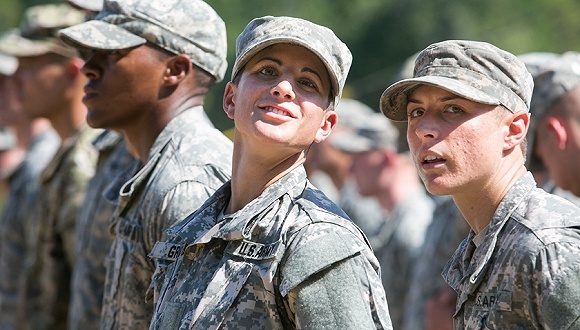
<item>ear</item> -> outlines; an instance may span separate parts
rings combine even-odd
[[[512,119],[508,123],[507,130],[506,134],[504,138],[504,151],[511,150],[516,146],[521,144],[524,140],[526,136],[527,130],[529,126],[529,121],[530,117],[529,113],[523,112],[517,112],[508,117]]]
[[[188,73],[192,72],[192,64],[190,60],[187,56],[181,54],[168,58],[165,71],[163,77],[163,84],[166,86],[172,86],[176,85],[185,79]]]
[[[314,142],[318,143],[324,140],[329,136],[336,124],[338,119],[337,113],[333,110],[327,110],[324,115],[323,119],[315,137]]]
[[[555,117],[549,117],[545,119],[545,124],[549,135],[554,138],[557,143],[558,148],[561,150],[565,149],[567,142],[569,138],[568,133],[565,122],[561,118]]]
[[[230,81],[226,85],[223,97],[223,107],[224,111],[230,119],[234,119],[235,109],[235,102],[234,98],[237,87],[235,84]]]

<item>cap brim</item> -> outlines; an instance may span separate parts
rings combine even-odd
[[[496,105],[502,104],[498,99],[484,92],[461,81],[456,79],[438,76],[425,76],[415,78],[405,79],[395,83],[388,87],[383,93],[380,99],[380,108],[382,113],[388,118],[395,121],[407,121],[407,116],[406,109],[408,92],[419,85],[429,85],[441,88],[466,99],[483,104]]]
[[[0,40],[0,52],[16,57],[25,57],[42,55],[51,52],[51,47],[50,42],[41,40],[37,41],[23,38],[18,30],[13,30],[4,35]]]
[[[279,38],[269,39],[258,44],[250,48],[244,53],[240,55],[234,65],[232,72],[232,79],[236,76],[246,63],[250,61],[253,56],[269,46],[276,44],[291,44],[301,46],[307,49],[316,55],[326,67],[335,95],[332,96],[336,97],[340,90],[338,78],[333,73],[334,71],[331,65],[325,60],[324,56],[310,45],[299,39],[286,37],[284,38]]]
[[[66,43],[75,48],[86,48],[100,50],[117,50],[130,48],[145,44],[147,40],[132,33],[116,25],[97,20],[91,20],[59,31],[59,37]]]

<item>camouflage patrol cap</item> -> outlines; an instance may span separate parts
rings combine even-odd
[[[544,114],[566,94],[570,91],[580,86],[580,53],[572,52],[567,52],[549,62],[534,78],[534,87],[530,110],[532,114],[532,116],[540,120]]]
[[[430,45],[419,54],[415,62],[413,78],[402,80],[391,85],[383,93],[380,100],[380,108],[384,115],[393,120],[404,122],[407,118],[406,110],[407,98],[414,88],[422,84],[430,85],[445,89],[463,98],[480,103],[492,105],[502,105],[513,112],[528,111],[533,87],[533,80],[522,61],[512,54],[485,42],[459,40],[449,40]]]
[[[527,143],[526,162],[526,168],[533,172],[544,171],[545,167],[542,160],[534,153],[535,133],[535,128],[537,125],[539,119],[534,111],[534,102],[537,86],[534,82],[534,89],[530,106],[531,117],[529,127],[526,136]],[[526,66],[528,70],[535,79],[538,74],[545,70],[547,65],[552,61],[558,58],[560,54],[545,52],[531,52],[518,55],[518,57]]]
[[[281,43],[287,43],[299,45],[309,50],[319,57],[326,67],[331,80],[335,105],[338,104],[352,61],[352,54],[346,45],[328,28],[300,18],[264,16],[253,20],[249,23],[238,37],[236,43],[236,58],[232,72],[232,81],[251,58],[266,47]]]
[[[18,60],[14,57],[6,54],[0,53],[0,75],[9,76],[13,74],[16,70],[18,66]]]
[[[373,112],[371,114],[364,117],[351,129],[338,131],[336,135],[331,135],[330,142],[334,147],[344,152],[351,153],[363,152],[373,150],[381,150],[389,148],[397,149],[399,133],[398,129],[393,125],[391,121],[381,114]]]
[[[357,100],[349,98],[342,98],[339,104],[335,107],[335,111],[338,115],[338,120],[336,126],[333,130],[333,134],[339,129],[345,128],[346,129],[355,129],[361,126],[365,125],[366,121],[368,117],[375,113],[375,111],[365,104]]]
[[[560,55],[556,53],[544,52],[529,52],[531,53],[526,53],[518,55],[518,58],[523,62],[530,73],[534,77],[543,70],[546,64],[555,59]]]
[[[83,22],[85,19],[85,13],[64,3],[62,4],[55,4],[39,5],[28,8],[25,12],[19,29],[12,30],[4,34],[0,39],[0,51],[4,52],[13,56],[18,57],[36,56],[48,53],[53,53],[68,57],[73,57],[77,55],[76,50],[62,43],[57,37],[57,33],[60,29]]]
[[[188,56],[194,64],[212,75],[218,82],[222,80],[227,68],[227,44],[225,23],[213,9],[202,0],[105,0],[103,7],[95,19],[60,31],[60,37],[67,43],[79,49],[85,48],[103,50],[115,50],[131,48],[150,42],[174,54],[183,54]]]
[[[66,0],[67,3],[80,9],[83,9],[95,12],[97,12],[101,10],[103,6],[103,0]]]

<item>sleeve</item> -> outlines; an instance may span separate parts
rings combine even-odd
[[[547,283],[547,287],[544,290],[541,306],[541,315],[546,329],[580,329],[580,246],[577,242],[576,244],[554,244],[550,246],[547,254],[554,256],[557,260],[550,261],[550,272],[545,275],[543,283]]]
[[[382,287],[377,268],[373,267],[370,259],[374,258],[370,249],[365,243],[349,231],[340,226],[329,224],[312,224],[301,230],[290,246],[288,257],[281,270],[282,278],[280,289],[282,296],[286,297],[286,304],[292,313],[297,328],[318,329],[392,329],[384,291]]]

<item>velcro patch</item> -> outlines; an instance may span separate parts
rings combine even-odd
[[[281,244],[281,240],[270,244],[263,244],[245,240],[241,240],[243,241],[231,242],[226,251],[226,253],[244,258],[247,258],[257,260],[263,260],[275,257]]]
[[[149,254],[149,257],[156,259],[161,259],[165,260],[174,261],[182,255],[184,250],[184,244],[176,244],[165,242],[157,242],[154,246],[152,250]]]

